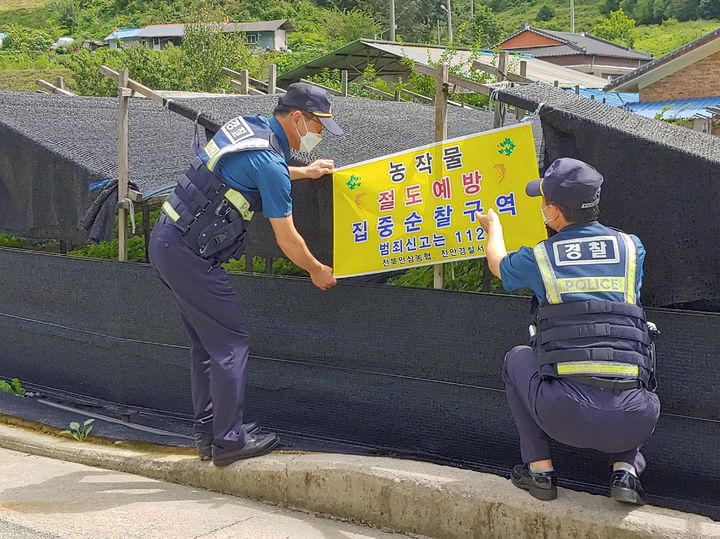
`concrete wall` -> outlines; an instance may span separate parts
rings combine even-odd
[[[649,85],[640,89],[640,101],[658,101],[720,95],[720,51]]]

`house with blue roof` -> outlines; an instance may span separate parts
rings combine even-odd
[[[142,44],[142,38],[137,35],[142,31],[138,28],[127,28],[125,29],[117,29],[111,33],[111,34],[104,38],[104,41],[108,42],[110,49],[117,49],[121,47],[128,47],[140,45]]]
[[[720,116],[717,111],[720,107],[720,27],[713,31],[660,58],[646,64],[631,72],[611,80],[604,90],[614,92],[639,92],[639,101],[623,105],[627,109],[647,117],[676,121],[696,130],[720,136]]]

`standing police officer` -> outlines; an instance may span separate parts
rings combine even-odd
[[[639,448],[652,433],[659,417],[660,405],[654,390],[654,351],[640,298],[645,251],[639,239],[598,223],[600,194],[603,177],[590,165],[576,159],[562,158],[552,163],[542,179],[530,182],[526,189],[528,196],[543,196],[542,214],[546,225],[558,233],[531,249],[526,247],[507,255],[499,219],[492,209],[478,218],[488,234],[487,257],[491,272],[500,277],[505,290],[531,289],[539,303],[531,333],[535,332],[533,346],[517,346],[506,354],[503,373],[509,405],[519,432],[523,465],[514,466],[512,483],[542,501],[557,498],[556,476],[550,454],[549,438],[571,446],[593,449],[610,454],[613,467],[611,478],[611,497],[621,502],[643,504],[643,489],[638,478],[646,465]]]
[[[339,136],[343,133],[332,117],[330,95],[325,91],[309,84],[297,83],[289,87],[270,118],[259,116],[236,117],[223,126],[194,161],[163,206],[163,212],[151,235],[149,250],[151,263],[177,300],[184,326],[191,340],[192,367],[191,371],[195,443],[201,458],[212,458],[214,465],[225,466],[239,459],[258,456],[269,452],[279,443],[276,434],[260,435],[256,424],[243,425],[245,376],[249,339],[244,309],[220,264],[243,255],[247,225],[257,211],[270,220],[278,245],[288,258],[309,273],[313,283],[323,291],[337,284],[331,268],[320,263],[311,253],[293,224],[290,180],[305,178],[316,179],[333,172],[333,161],[319,160],[306,167],[288,167],[292,148],[310,153],[321,140],[324,130]]]

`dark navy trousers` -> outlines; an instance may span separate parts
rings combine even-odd
[[[645,461],[639,449],[652,433],[659,417],[660,405],[657,395],[645,389],[634,389],[623,391],[616,391],[564,380],[540,380],[537,358],[533,349],[527,346],[517,346],[508,352],[505,358],[503,372],[507,399],[519,433],[523,463],[527,463],[551,458],[549,442],[550,438],[573,447],[594,449],[609,454],[611,462],[625,462],[634,466],[639,474],[645,469]]]
[[[218,264],[214,264],[195,253],[182,239],[179,230],[162,214],[152,232],[149,244],[149,256],[151,264],[172,292],[178,304],[184,327],[190,339],[191,355],[191,383],[194,414],[194,431],[212,434],[216,444],[225,447],[243,446],[247,435],[243,428],[245,372],[249,351],[249,340],[245,310],[230,285],[227,274]]]

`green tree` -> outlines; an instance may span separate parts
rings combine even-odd
[[[62,27],[72,34],[79,21],[81,15],[82,7],[78,0],[52,0],[48,5],[48,9],[52,15]]]
[[[720,0],[700,0],[699,7],[700,14],[702,18],[707,19],[720,19]]]
[[[699,16],[699,10],[698,8],[699,2],[695,1],[681,0],[669,0],[666,9],[664,18],[675,18],[680,21],[685,21],[697,19]]]
[[[613,11],[618,10],[621,6],[621,0],[606,0],[600,4],[600,11],[605,15],[609,15]]]
[[[349,10],[332,9],[327,11],[326,16],[326,31],[329,38],[329,44],[331,48],[338,48],[348,43],[361,38],[375,38],[382,30],[382,25],[374,16],[367,12],[357,8]]]
[[[627,16],[622,8],[613,12],[600,23],[593,28],[592,32],[595,36],[612,41],[619,41],[628,47],[632,47],[634,42],[633,31],[635,27],[635,20]]]
[[[480,4],[475,7],[474,17],[470,25],[470,35],[473,41],[469,44],[479,48],[493,48],[500,42],[504,34],[503,27],[498,18],[487,6]]]
[[[536,17],[536,21],[548,21],[555,17],[555,12],[553,8],[546,4],[544,4],[540,9]]]
[[[2,50],[18,53],[38,54],[49,51],[54,43],[53,38],[45,31],[19,27],[15,26],[7,32],[7,36],[3,42]]]

